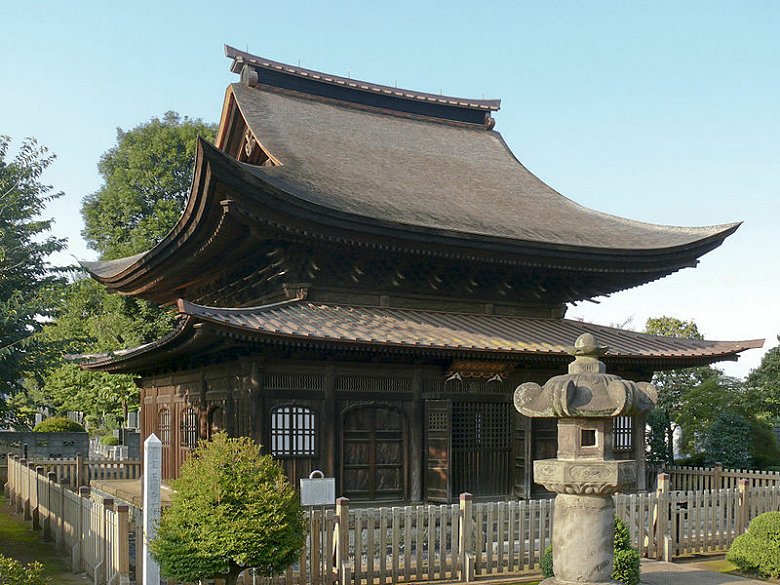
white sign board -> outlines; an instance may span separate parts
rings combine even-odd
[[[309,479],[300,479],[301,506],[314,506],[331,505],[335,504],[335,478],[313,478]]]

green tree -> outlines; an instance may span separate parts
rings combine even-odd
[[[758,368],[752,371],[747,378],[746,383],[748,390],[748,399],[760,409],[762,418],[772,425],[780,425],[780,346],[776,346],[765,353]],[[780,335],[777,340],[780,341]]]
[[[174,112],[167,112],[162,119],[156,118],[129,131],[117,130],[117,145],[103,155],[98,166],[105,183],[98,191],[84,198],[82,209],[85,225],[82,234],[90,246],[99,252],[102,259],[108,260],[140,253],[152,247],[161,240],[174,225],[180,216],[188,195],[195,158],[197,136],[213,141],[217,126],[184,117]]]
[[[697,387],[705,380],[715,375],[711,368],[691,368],[654,373],[653,382],[658,391],[658,401],[656,407],[647,418],[650,430],[648,442],[650,448],[649,461],[656,464],[663,462],[674,464],[674,432],[680,422],[679,413],[687,403],[687,394],[691,388]],[[668,316],[647,319],[645,333],[670,337],[693,339],[704,339],[694,321],[685,321]]]
[[[40,335],[49,345],[56,346],[65,354],[76,355],[108,353],[145,344],[160,338],[172,328],[174,315],[145,301],[108,293],[103,286],[91,279],[80,276],[62,291],[56,320],[46,325]],[[115,427],[126,419],[128,412],[138,407],[139,393],[132,376],[84,371],[71,358],[54,361],[44,377],[40,389],[31,393],[39,405],[47,407],[56,414],[63,414],[68,411],[84,412],[86,422],[92,426]]]
[[[227,585],[234,585],[242,570],[253,567],[265,576],[279,574],[297,559],[304,545],[306,529],[297,494],[287,481],[279,464],[270,455],[261,455],[259,446],[246,437],[231,439],[221,432],[212,441],[201,444],[182,466],[180,478],[173,482],[174,493],[171,506],[164,510],[151,550],[164,576],[187,582],[210,578],[224,577]]]
[[[47,203],[63,194],[40,182],[41,175],[56,158],[32,139],[23,142],[14,158],[7,158],[11,139],[0,135],[0,419],[15,424],[13,413],[6,408],[6,399],[22,390],[25,377],[39,378],[49,355],[48,350],[35,335],[45,319],[51,315],[55,292],[62,282],[61,274],[49,265],[48,255],[63,249],[64,241],[49,235],[52,221],[41,217]]]
[[[705,463],[710,466],[720,462],[726,468],[746,469],[752,467],[751,446],[752,427],[750,423],[744,416],[731,412],[721,412],[705,431],[702,443],[702,447],[705,454]]]

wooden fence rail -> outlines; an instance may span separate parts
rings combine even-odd
[[[723,468],[719,463],[712,467],[665,466],[656,468],[648,467],[649,478],[648,487],[655,489],[654,481],[659,473],[667,473],[670,477],[670,487],[672,491],[693,491],[731,489],[737,488],[740,480],[747,480],[749,487],[763,487],[780,486],[780,472],[755,470],[744,470]]]
[[[479,577],[506,576],[538,571],[543,550],[550,543],[553,526],[553,500],[533,500],[475,503],[469,494],[461,494],[458,504],[354,508],[346,498],[339,499],[335,509],[314,510],[307,519],[312,527],[303,556],[285,574],[262,582],[277,585],[316,583],[370,585],[451,580],[471,581]],[[131,557],[131,540],[141,547],[140,508],[113,500],[101,491],[81,486],[76,493],[69,488],[70,476],[47,466],[49,462],[30,463],[9,457],[9,479],[5,490],[10,502],[44,537],[70,552],[74,571],[86,571],[96,584],[127,584],[139,559]],[[751,478],[741,478],[735,487],[697,490],[673,490],[670,475],[660,473],[656,492],[615,495],[616,515],[626,523],[633,542],[644,557],[670,560],[679,555],[700,552],[724,552],[747,527],[750,520],[763,512],[780,509],[780,485],[751,485]],[[254,582],[250,576],[244,583]]]
[[[70,489],[71,477],[60,472],[68,463],[57,462],[55,467],[48,461],[28,462],[15,457],[8,457],[8,481],[5,486],[5,494],[12,506],[28,520],[32,522],[33,529],[41,530],[42,539],[69,553],[73,572],[85,572],[91,577],[95,585],[130,585],[130,561],[129,540],[130,534],[129,507],[97,494],[92,494],[89,487],[81,486],[76,493]],[[81,477],[89,478],[89,472]],[[84,462],[85,468],[91,462]]]

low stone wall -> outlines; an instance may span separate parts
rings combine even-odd
[[[5,461],[7,455],[16,455],[32,460],[44,459],[75,458],[78,453],[87,458],[89,453],[89,437],[87,432],[61,432],[47,433],[0,431],[0,460]]]

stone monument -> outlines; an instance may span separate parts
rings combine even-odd
[[[553,377],[542,386],[531,382],[523,384],[516,389],[514,399],[515,408],[526,417],[558,417],[558,458],[534,461],[534,480],[556,494],[552,542],[554,557],[554,577],[545,580],[542,585],[584,585],[612,583],[614,520],[613,494],[633,486],[637,480],[636,460],[613,460],[613,419],[618,416],[641,414],[652,409],[657,399],[656,389],[650,383],[629,381],[607,373],[604,363],[598,360],[609,348],[599,346],[593,335],[586,334],[579,337],[570,352],[576,358],[569,366],[568,374]]]
[[[161,442],[153,432],[144,442],[143,506],[143,570],[142,585],[160,585],[160,570],[156,561],[152,558],[148,543],[154,539],[160,518],[161,502],[161,483],[162,447]]]

